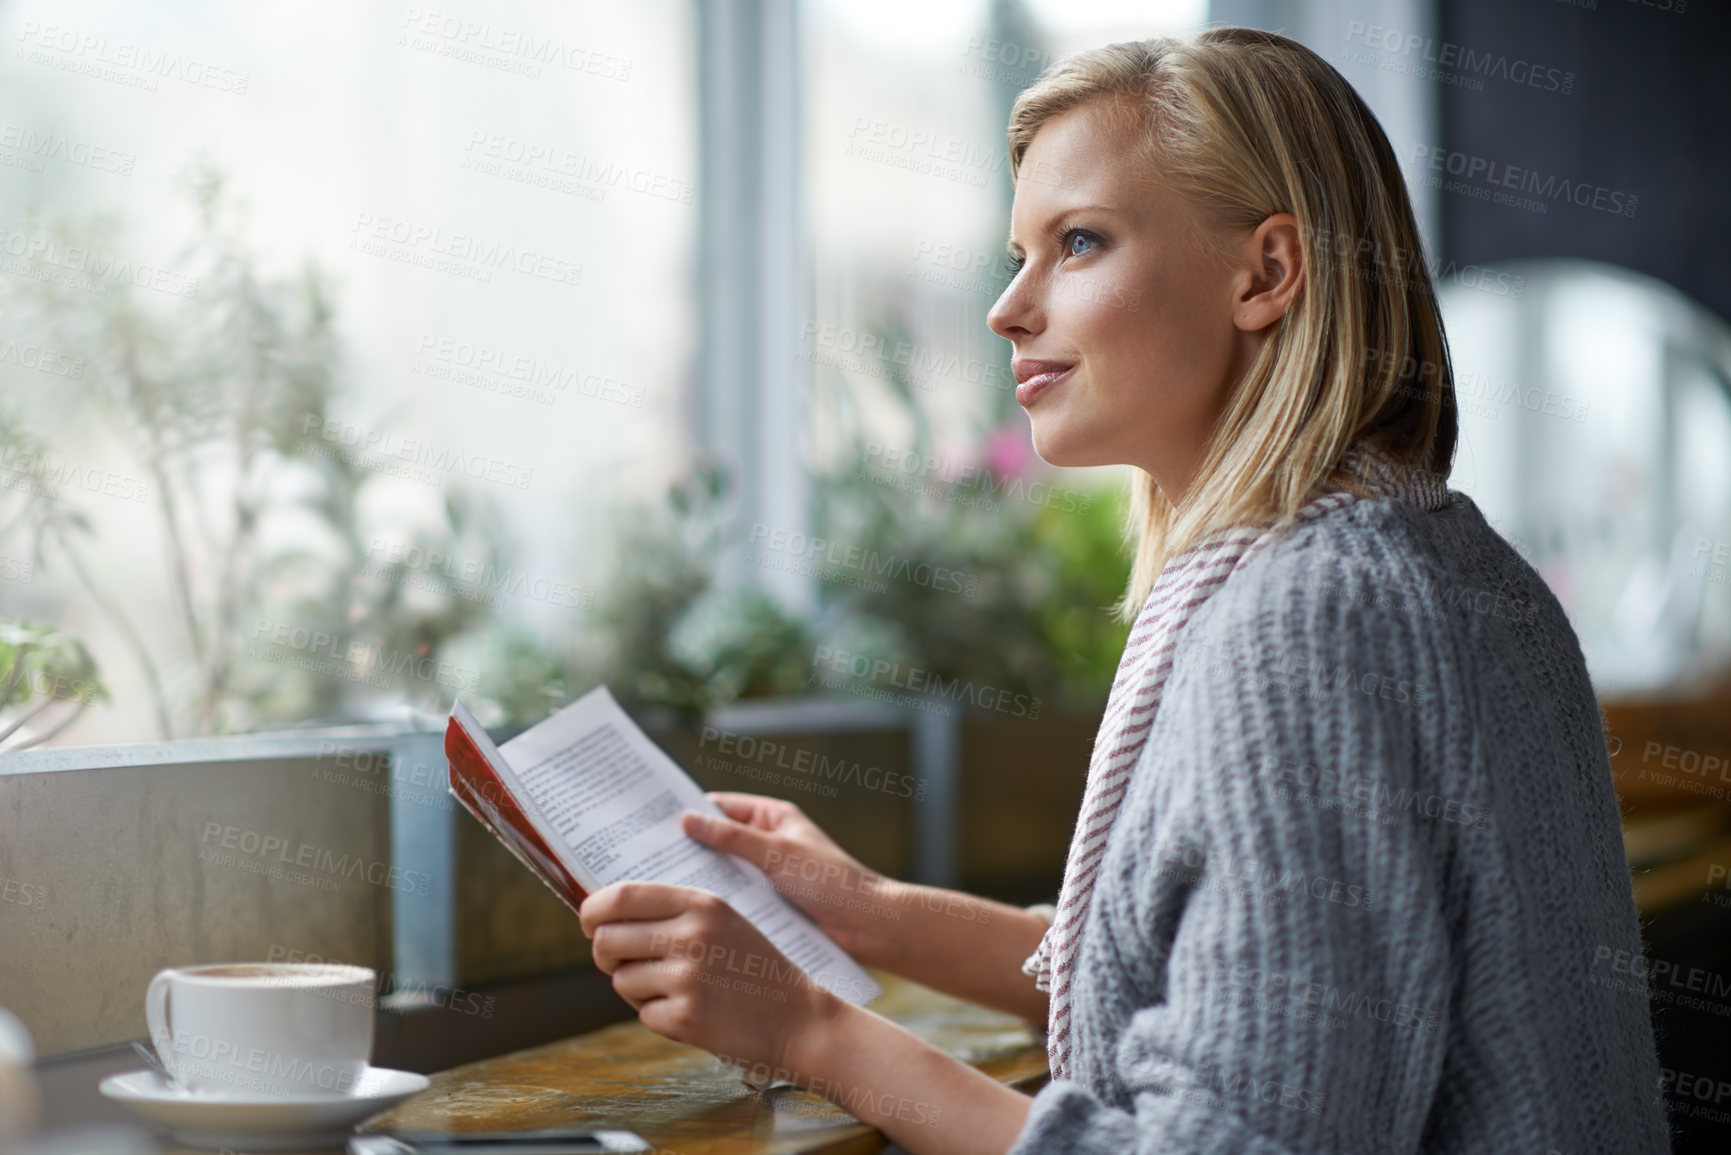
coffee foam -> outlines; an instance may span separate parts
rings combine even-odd
[[[225,985],[241,985],[263,987],[309,988],[348,985],[368,982],[368,972],[363,968],[334,964],[223,964],[186,969],[180,972],[185,979],[217,981]]]

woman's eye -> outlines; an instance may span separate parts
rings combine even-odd
[[[1057,238],[1064,256],[1071,257],[1083,255],[1100,245],[1103,239],[1088,229],[1072,228],[1065,231]],[[1006,260],[1006,267],[1012,277],[1019,273],[1026,264],[1025,256],[1010,254]]]
[[[1080,229],[1072,229],[1066,235],[1065,251],[1068,256],[1081,256],[1092,247],[1098,244],[1098,238],[1090,232]],[[1077,247],[1082,244],[1088,247]]]

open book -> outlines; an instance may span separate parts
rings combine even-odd
[[[716,894],[757,927],[773,945],[816,984],[853,1003],[864,1005],[881,993],[878,985],[801,911],[782,896],[757,865],[702,845],[682,832],[679,818],[685,808],[721,816],[699,786],[631,721],[604,686],[599,687],[498,748],[459,700],[454,705],[445,736],[452,794],[575,913],[588,893],[620,880],[653,881],[699,888]]]

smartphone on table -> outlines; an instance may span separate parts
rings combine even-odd
[[[558,1129],[541,1131],[449,1133],[405,1131],[354,1135],[348,1143],[348,1155],[591,1155],[653,1152],[652,1146],[635,1133],[613,1129]]]

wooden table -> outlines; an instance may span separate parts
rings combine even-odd
[[[788,1155],[820,1152],[829,1155],[882,1152],[889,1144],[885,1136],[818,1096],[787,1088],[760,1095],[743,1086],[735,1074],[706,1052],[666,1040],[632,1020],[550,1044],[461,1066],[432,1075],[429,1090],[364,1124],[363,1131],[406,1129],[438,1131],[534,1130],[565,1125],[619,1128],[637,1132],[662,1155]],[[1031,1092],[1047,1081],[1047,1056],[1025,1021],[966,1004],[893,976],[873,973],[885,990],[871,1008],[1006,1084]]]

